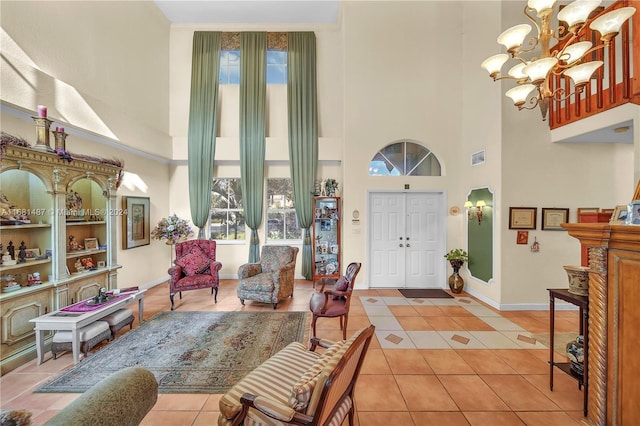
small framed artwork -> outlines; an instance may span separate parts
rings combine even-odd
[[[40,249],[38,248],[27,248],[26,250],[25,248],[26,255],[25,257],[26,261],[32,261],[38,259],[40,256]]]
[[[529,232],[527,231],[517,231],[517,238],[516,243],[519,244],[528,244],[528,238]]]
[[[129,249],[150,244],[150,197],[132,197],[123,197],[122,205],[123,207],[123,249]]]
[[[485,150],[481,150],[481,151],[476,152],[471,155],[471,165],[473,166],[483,164],[485,161]]]
[[[595,207],[581,207],[577,208],[577,220],[578,224],[583,222],[583,218],[582,214],[585,213],[591,214],[587,216],[589,216],[592,214],[597,214],[600,210],[599,208]]]
[[[533,207],[509,207],[509,229],[536,229],[537,212],[537,208]]]
[[[626,224],[626,223],[628,216],[628,206],[626,205],[618,205],[614,210],[610,219],[610,224]]]
[[[633,200],[628,206],[628,213],[629,217],[626,223],[629,224],[636,225],[640,225],[640,200]]]
[[[567,223],[569,214],[569,208],[542,208],[542,230],[566,230],[560,225],[563,223]]]
[[[84,241],[84,246],[86,250],[97,250],[98,248],[98,242],[97,238],[85,238]]]
[[[106,267],[106,262],[104,261],[98,261],[97,263],[97,267],[99,268],[103,268]]]

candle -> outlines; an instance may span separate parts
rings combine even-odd
[[[39,117],[46,118],[47,116],[47,107],[42,105],[38,105],[37,108]]]
[[[59,128],[59,132],[64,133],[64,129],[65,128],[61,127]]]

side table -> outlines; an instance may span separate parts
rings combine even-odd
[[[583,405],[584,416],[587,417],[588,385],[588,322],[589,310],[588,297],[576,295],[569,292],[568,289],[548,289],[550,300],[550,358],[549,362],[550,366],[550,390],[553,391],[553,379],[554,367],[558,368],[578,381],[579,388],[583,387],[584,400]],[[556,298],[578,306],[580,311],[580,334],[584,336],[584,371],[582,375],[572,370],[569,362],[554,362],[554,343],[555,309],[555,300]]]

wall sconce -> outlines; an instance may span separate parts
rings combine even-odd
[[[478,219],[478,224],[480,224],[483,216],[483,212],[482,208],[486,206],[485,200],[478,200],[476,203],[476,210],[473,209],[473,203],[470,201],[465,201],[464,206],[467,210],[469,220],[476,218]]]

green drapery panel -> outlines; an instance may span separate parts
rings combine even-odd
[[[312,279],[312,255],[310,229],[314,218],[314,213],[312,203],[312,195],[317,172],[318,154],[318,135],[316,69],[316,41],[314,32],[289,32],[288,37],[288,98],[289,148],[290,166],[296,213],[301,229],[304,229],[304,236],[302,256],[302,274],[308,280]]]
[[[207,222],[210,210],[211,190],[215,152],[215,148],[217,125],[216,114],[218,95],[218,84],[221,32],[205,32],[195,31],[193,38],[191,91],[188,136],[188,168],[190,207],[193,224],[199,228],[198,236],[199,240],[205,237],[205,226]]]
[[[241,36],[240,53],[240,152],[241,178],[246,224],[251,230],[249,254],[249,262],[259,262],[259,238],[257,230],[261,224],[263,211],[264,169],[266,130],[266,61],[267,39],[266,32],[243,32]]]

